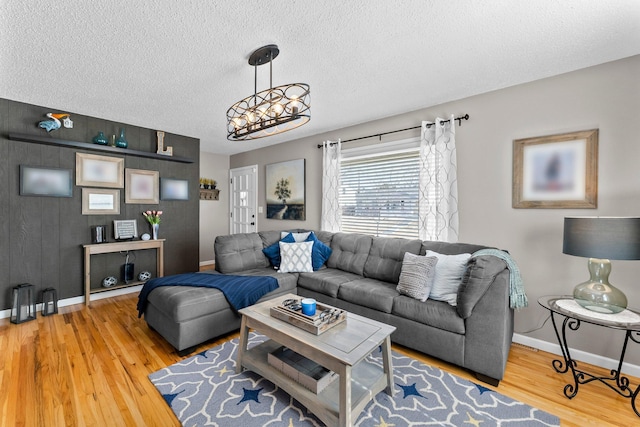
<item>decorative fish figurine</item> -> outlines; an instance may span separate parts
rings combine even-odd
[[[49,120],[44,120],[39,122],[38,125],[39,127],[44,129],[49,132],[59,129],[61,127],[61,123],[59,119],[61,119],[70,116],[66,113],[48,113],[45,115],[51,119]]]

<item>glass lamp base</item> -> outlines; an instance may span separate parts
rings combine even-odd
[[[624,293],[609,283],[608,279],[611,269],[610,260],[590,258],[588,263],[589,271],[591,276],[589,281],[577,285],[574,289],[573,295],[576,302],[581,306],[589,310],[597,312],[611,314],[618,313],[626,309],[627,305],[627,299]]]

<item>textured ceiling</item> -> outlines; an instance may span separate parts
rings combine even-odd
[[[19,1],[0,0],[0,97],[199,138],[202,151],[231,154],[410,111],[638,54],[640,54],[640,0],[498,0],[300,1],[193,1],[68,0],[63,2],[40,0]],[[231,142],[226,140],[226,109],[237,101],[253,93],[254,69],[246,62],[253,49],[271,43],[279,45],[280,54],[273,64],[273,85],[301,82],[311,84],[311,121],[303,127],[277,136],[253,141]],[[268,89],[268,66],[258,68],[258,90]]]

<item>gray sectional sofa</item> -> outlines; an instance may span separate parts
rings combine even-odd
[[[457,297],[457,306],[429,299],[423,302],[396,291],[405,252],[423,256],[428,250],[448,255],[475,252],[486,247],[478,245],[375,237],[359,234],[315,232],[317,238],[333,250],[323,269],[314,272],[294,273],[278,273],[261,250],[281,240],[280,230],[217,237],[215,243],[216,274],[253,275],[268,275],[278,278],[279,288],[264,296],[262,300],[286,293],[296,293],[397,327],[391,339],[396,343],[463,367],[475,373],[480,380],[496,385],[503,377],[513,333],[513,312],[509,303],[509,271],[505,262],[498,257],[484,255],[470,258]],[[182,353],[199,343],[240,328],[240,316],[231,309],[220,291],[208,288],[167,286],[155,289],[149,296],[145,316],[146,322]]]

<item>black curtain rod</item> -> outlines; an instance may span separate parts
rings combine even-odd
[[[381,141],[381,137],[390,134],[416,129],[420,129],[422,126],[416,126],[392,131],[355,138],[342,141],[340,143],[346,143],[374,137],[379,137]],[[462,120],[468,120],[470,115],[466,114],[465,115],[452,119],[458,121],[458,126],[462,126],[461,125]],[[440,126],[451,121],[449,120],[440,120]],[[318,144],[317,147],[322,148],[324,144]],[[427,127],[431,127],[434,123],[427,125]],[[335,143],[330,143],[329,146],[335,145]]]

